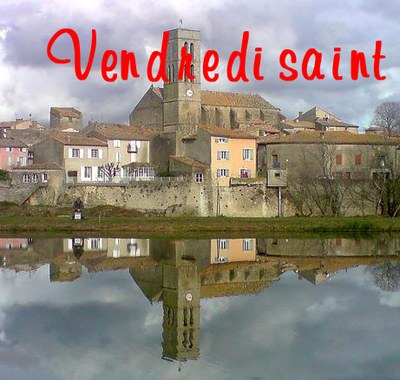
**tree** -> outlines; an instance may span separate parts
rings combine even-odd
[[[109,163],[107,163],[101,166],[99,166],[99,170],[108,180],[108,181],[112,182],[113,178],[119,173],[121,169],[119,163],[116,164],[113,162]]]
[[[394,292],[400,290],[400,264],[388,261],[376,266],[370,267],[369,270],[373,275],[375,284],[380,288],[385,291],[389,291]]]
[[[373,124],[381,128],[385,134],[389,136],[398,135],[400,134],[400,102],[384,102],[376,107],[373,117],[372,124]]]
[[[322,215],[327,216],[339,216],[345,213],[347,206],[346,195],[352,185],[352,181],[341,173],[335,173],[334,163],[336,158],[336,146],[332,144],[327,144],[322,141],[320,143],[301,148],[299,159],[301,166],[292,176],[288,177],[288,196],[300,215],[311,215],[316,211]]]

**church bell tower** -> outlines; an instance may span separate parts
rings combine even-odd
[[[169,81],[164,83],[164,99],[163,103],[164,133],[176,133],[176,154],[181,154],[180,142],[183,137],[195,133],[195,126],[199,124],[201,119],[201,85],[200,54],[201,50],[200,43],[200,31],[178,28],[169,31],[169,38],[166,70]],[[182,48],[186,49],[187,53],[192,55],[190,73],[196,77],[192,81],[184,74],[182,80],[178,80],[178,75]]]

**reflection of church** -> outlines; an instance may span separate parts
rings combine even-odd
[[[7,269],[31,271],[44,265],[50,266],[50,281],[72,281],[80,277],[84,267],[90,273],[121,269],[127,269],[149,302],[163,302],[163,331],[162,338],[163,358],[180,361],[195,359],[200,355],[200,299],[259,293],[273,282],[278,280],[281,273],[288,271],[296,271],[299,277],[317,284],[327,279],[335,272],[360,265],[376,265],[387,259],[398,261],[398,241],[390,240],[393,246],[389,247],[381,241],[366,240],[361,242],[353,239],[300,240],[296,239],[256,239],[252,238],[167,241],[163,239],[147,239],[93,238],[87,237],[83,239],[48,239],[20,240],[0,239],[0,255],[3,259],[3,267]],[[82,243],[83,250],[76,254],[76,247]],[[360,254],[360,245],[366,244],[363,248],[364,258]],[[371,254],[371,252],[381,252],[380,256]],[[347,251],[342,251],[345,246],[349,247]]]
[[[200,350],[200,299],[205,298],[257,293],[279,278],[279,268],[276,262],[255,262],[255,255],[249,255],[247,250],[240,260],[237,246],[243,246],[242,240],[250,239],[224,239],[233,250],[225,249],[226,262],[215,264],[215,246],[220,239],[203,241],[184,241],[165,243],[158,242],[159,246],[154,247],[158,253],[152,257],[156,260],[152,265],[130,267],[130,273],[133,278],[150,302],[163,302],[163,358],[181,361],[198,358]],[[256,239],[251,239],[254,247]],[[248,261],[243,261],[246,256]]]

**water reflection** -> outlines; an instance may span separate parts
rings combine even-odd
[[[162,358],[169,360],[183,361],[199,359],[200,354],[201,300],[222,297],[257,294],[277,281],[288,272],[294,273],[298,278],[317,285],[331,279],[337,274],[355,267],[366,266],[380,288],[386,291],[399,291],[400,273],[399,240],[372,240],[330,239],[323,240],[289,239],[256,239],[252,238],[234,239],[187,240],[171,241],[159,239],[76,237],[72,238],[33,239],[0,239],[0,253],[3,268],[16,271],[34,271],[43,266],[49,265],[49,282],[74,282],[86,272],[91,273],[121,269],[128,269],[130,275],[149,302],[162,304]]]

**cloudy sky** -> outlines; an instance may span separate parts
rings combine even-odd
[[[258,92],[290,118],[317,105],[348,121],[365,127],[369,124],[374,108],[384,100],[400,100],[400,28],[399,24],[400,8],[397,0],[300,0],[295,2],[291,0],[216,0],[203,1],[199,0],[90,0],[82,1],[60,0],[47,1],[37,0],[0,0],[0,121],[32,116],[48,125],[50,106],[74,106],[83,112],[86,121],[91,119],[108,122],[127,122],[129,113],[150,85],[144,72],[149,54],[160,47],[162,31],[179,27],[179,20],[183,18],[183,27],[201,30],[203,55],[209,49],[217,49],[221,58],[219,70],[220,78],[216,83],[202,82],[203,89],[242,92]],[[94,66],[87,80],[83,81],[76,79],[72,64],[57,65],[48,59],[46,52],[48,40],[61,28],[73,28],[79,35],[84,58],[89,48],[92,28],[96,30],[98,42]],[[225,69],[229,54],[240,47],[243,30],[250,30],[249,61],[256,45],[263,48],[262,72],[266,78],[262,81],[252,80],[248,83],[231,83],[226,80]],[[286,48],[294,50],[300,63],[306,50],[313,47],[323,53],[322,71],[327,75],[323,81],[305,81],[301,79],[291,82],[284,82],[279,79],[279,54]],[[118,52],[124,49],[135,52],[141,78],[105,83],[99,71],[99,64],[103,52],[109,48]],[[370,79],[349,80],[349,56],[352,49],[365,52]],[[387,57],[381,61],[381,74],[387,77],[383,82],[374,78],[372,57],[377,39],[382,41],[382,53]],[[344,81],[333,81],[331,71],[333,50],[336,46],[342,49],[341,73]],[[65,57],[72,56],[71,41],[64,37],[58,41],[54,51]],[[251,73],[251,60],[248,67]]]

